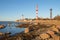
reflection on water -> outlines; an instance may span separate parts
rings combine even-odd
[[[24,28],[22,28],[14,27],[18,24],[22,24],[21,23],[15,22],[0,22],[0,24],[4,24],[6,27],[2,29],[0,29],[0,32],[6,33],[7,32],[11,32],[11,35],[15,35],[16,34],[24,31]]]

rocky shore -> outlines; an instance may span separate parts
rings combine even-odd
[[[24,33],[19,33],[13,36],[5,36],[2,38],[0,39],[3,40],[60,40],[60,26],[58,25],[52,25],[54,24],[50,25],[42,24],[38,23],[37,25],[34,23],[28,23],[24,24],[21,24],[15,27],[23,28],[21,27],[27,28]]]

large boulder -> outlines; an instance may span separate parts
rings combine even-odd
[[[5,26],[4,25],[0,25],[0,28],[4,28]]]
[[[4,33],[0,32],[0,36],[4,35],[2,34]]]
[[[59,32],[58,28],[55,26],[53,26],[49,29],[56,32]]]
[[[41,36],[40,37],[43,39],[51,38],[50,37],[48,34],[44,33],[39,35]]]

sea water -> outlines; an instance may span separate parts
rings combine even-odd
[[[5,28],[0,29],[0,32],[5,33],[10,32],[11,34],[9,35],[14,35],[18,33],[24,32],[25,28],[20,28],[15,26],[22,23],[21,22],[17,22],[9,21],[0,21],[0,25],[1,24],[5,25]]]

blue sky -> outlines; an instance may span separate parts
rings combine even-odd
[[[57,15],[60,15],[60,0],[0,0],[0,21],[13,21],[19,19],[20,19],[22,14],[26,17],[24,18],[35,18],[36,16],[36,9],[35,11],[37,3],[38,5],[38,11],[39,9],[38,15],[39,17],[48,18],[49,18],[50,14],[50,13],[49,9],[52,8],[53,10],[53,17]]]

